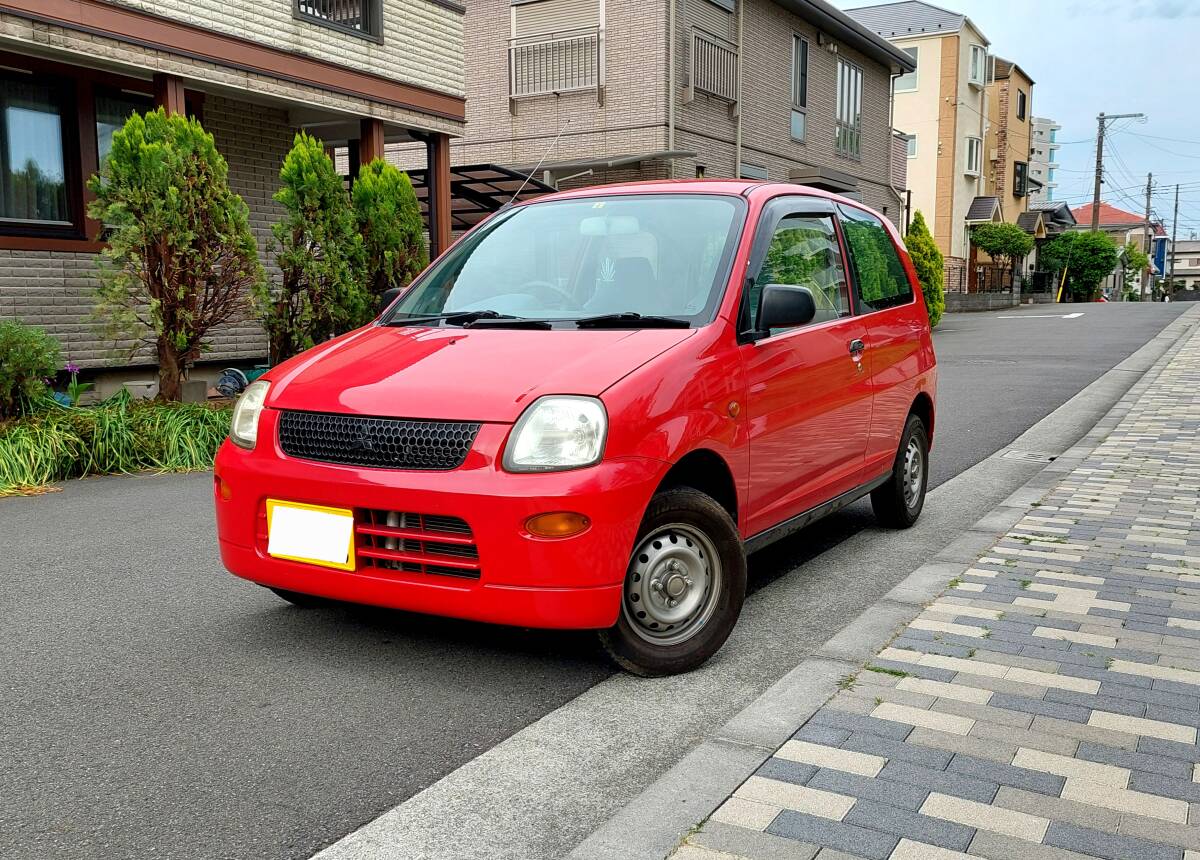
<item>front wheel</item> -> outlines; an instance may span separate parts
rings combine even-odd
[[[661,492],[652,499],[639,531],[624,583],[621,612],[616,626],[600,632],[600,642],[613,659],[626,670],[641,676],[661,676],[685,672],[702,665],[725,643],[739,616],[746,590],[746,558],[737,528],[727,511],[711,497],[691,488],[682,487]]]
[[[887,481],[871,493],[872,508],[881,525],[898,528],[907,528],[915,524],[923,508],[926,494],[928,477],[928,437],[923,423],[918,416],[910,414],[907,419],[894,462],[892,472]]]

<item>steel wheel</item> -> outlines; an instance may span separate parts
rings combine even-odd
[[[654,530],[642,540],[633,554],[623,593],[622,610],[632,630],[645,641],[660,646],[674,645],[691,638],[709,622],[721,597],[723,572],[721,560],[713,541],[697,527],[680,523],[672,523]]]
[[[910,509],[914,508],[920,500],[925,476],[924,453],[920,443],[917,438],[913,437],[909,440],[904,456],[903,473],[903,494],[905,505]]]

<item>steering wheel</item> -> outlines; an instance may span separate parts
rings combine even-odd
[[[539,300],[551,306],[557,300],[561,309],[568,311],[582,311],[583,307],[574,297],[553,283],[542,280],[532,280],[521,285],[520,290],[532,294]]]

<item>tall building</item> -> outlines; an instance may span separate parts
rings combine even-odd
[[[1029,158],[1029,169],[1031,177],[1041,186],[1034,185],[1030,192],[1030,199],[1035,202],[1049,202],[1055,199],[1054,190],[1058,185],[1055,174],[1057,167],[1057,152],[1061,145],[1057,141],[1057,133],[1062,127],[1052,119],[1034,116],[1032,125],[1033,137]]]
[[[1034,81],[1018,64],[997,56],[994,60],[994,78],[988,85],[988,111],[989,119],[986,136],[988,191],[997,198],[1004,222],[1020,223],[1020,216],[1028,210],[1029,192],[1039,182],[1030,175],[1029,155],[1032,143],[1031,125]]]

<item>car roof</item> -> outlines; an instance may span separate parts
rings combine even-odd
[[[842,202],[861,207],[863,204],[817,188],[792,183],[733,179],[673,179],[594,185],[548,194],[520,204],[525,205],[555,200],[640,193],[669,194],[695,194],[699,193],[735,195],[748,197],[760,190],[767,196],[774,196],[780,193],[797,194]]]

